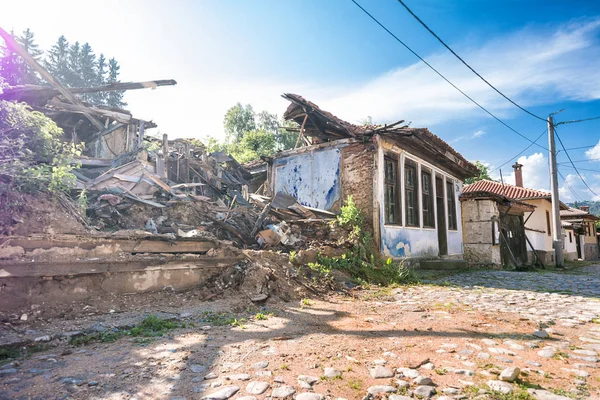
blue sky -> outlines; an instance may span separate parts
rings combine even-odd
[[[123,81],[175,78],[178,86],[126,93],[126,100],[136,116],[154,120],[169,137],[223,137],[222,121],[225,111],[238,101],[282,115],[287,103],[279,96],[284,92],[298,93],[346,120],[356,122],[368,116],[381,123],[404,119],[419,127],[428,127],[471,160],[480,160],[495,168],[523,149],[529,143],[492,119],[438,77],[363,14],[350,0],[160,1],[105,1],[100,4],[74,1],[3,2],[0,26],[18,31],[31,27],[41,45],[47,49],[61,33],[71,41],[89,42],[95,50],[120,60]],[[532,112],[544,116],[564,108],[557,121],[600,115],[600,2],[579,0],[563,1],[406,0],[411,9],[490,82]],[[471,96],[527,137],[535,139],[547,126],[506,102],[457,61],[394,0],[361,0],[361,4],[405,42]],[[572,160],[585,160],[577,164],[589,185],[600,195],[600,161],[591,160],[600,157],[600,120],[560,126],[558,130],[567,148],[598,145],[590,149],[571,150]],[[522,155],[525,186],[549,190],[547,151],[534,146]],[[562,200],[600,198],[589,193],[569,165],[561,165],[560,171],[577,194],[576,198],[560,178]],[[514,181],[509,164],[501,170],[508,183]],[[568,161],[561,151],[558,163]],[[547,148],[546,136],[538,142]]]

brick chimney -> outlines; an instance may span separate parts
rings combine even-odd
[[[590,206],[580,206],[579,209],[581,210],[589,213]]]
[[[515,178],[515,185],[519,187],[523,187],[522,167],[524,165],[517,163],[519,162],[515,162],[514,166],[513,164],[512,166],[514,170]]]

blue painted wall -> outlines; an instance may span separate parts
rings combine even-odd
[[[341,154],[340,147],[316,150],[312,152],[291,155],[275,160],[273,166],[275,170],[274,186],[275,193],[282,192],[294,196],[301,205],[328,210],[339,210],[341,192],[340,183],[340,166]]]

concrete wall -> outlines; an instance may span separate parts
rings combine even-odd
[[[441,223],[441,228],[447,231],[448,255],[462,258],[463,251],[462,240],[462,229],[460,204],[458,197],[462,190],[462,182],[437,166],[427,162],[399,147],[378,137],[377,160],[376,193],[378,212],[380,241],[382,253],[387,256],[396,258],[413,257],[437,257],[439,253],[439,248],[437,232],[437,228]],[[408,227],[404,225],[406,220],[404,201],[404,163],[407,158],[417,163],[417,176],[420,181],[422,165],[432,171],[432,195],[434,199],[434,218],[436,222],[436,228],[424,228],[422,216],[420,219],[420,227]],[[399,164],[400,190],[402,194],[401,208],[402,218],[402,225],[386,225],[384,217],[384,156],[387,152],[397,155]],[[447,218],[443,221],[437,221],[437,212],[435,180],[437,176],[441,176],[444,181],[444,199],[446,199],[446,187],[445,182],[453,182],[455,189],[455,200],[458,230],[448,230],[448,223]],[[422,210],[422,197],[419,191],[419,210]],[[445,213],[447,217],[447,202],[444,200]]]
[[[274,160],[273,169],[274,193],[283,192],[295,197],[300,204],[311,207],[335,211],[339,210],[341,199],[340,169],[341,165],[341,144],[334,147],[319,148],[301,153],[291,154]]]
[[[199,285],[233,265],[239,259],[235,258],[222,259],[199,256],[179,259],[165,262],[156,257],[147,260],[113,261],[64,262],[60,263],[27,263],[26,268],[16,262],[3,262],[0,266],[2,273],[0,277],[0,312],[8,312],[36,306],[43,307],[47,305],[65,304],[75,301],[84,301],[95,297],[113,294],[126,294],[159,291],[167,288],[173,290],[183,290]]]
[[[563,229],[564,248],[563,249],[565,259],[570,260],[577,260],[577,252],[576,233],[571,229]],[[571,236],[569,240],[569,232]]]
[[[499,241],[494,245],[493,236],[493,219],[498,219],[500,214],[495,201],[491,200],[466,200],[461,202],[463,231],[464,253],[464,258],[472,264],[487,265],[493,264],[498,265],[502,264]]]

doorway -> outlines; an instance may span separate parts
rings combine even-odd
[[[583,257],[581,249],[582,248],[581,243],[581,236],[577,231],[575,234],[576,241],[577,255],[578,260],[579,259],[583,259]]]
[[[448,255],[448,248],[446,226],[446,217],[444,195],[444,186],[443,179],[439,177],[436,177],[436,196],[437,218],[437,228],[439,251],[439,256]]]

